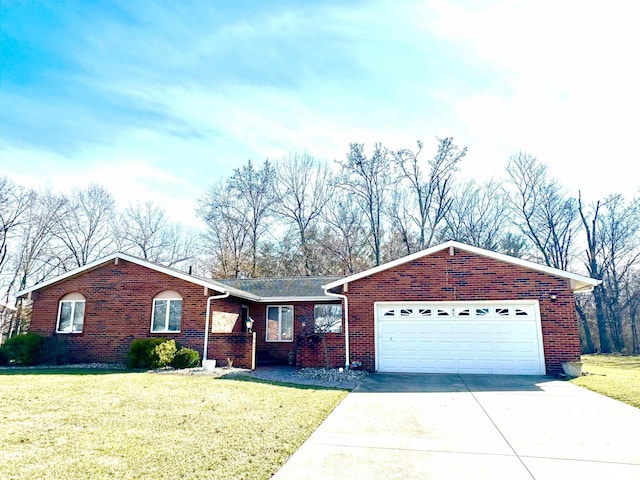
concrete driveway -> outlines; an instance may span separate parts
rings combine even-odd
[[[277,480],[296,479],[511,479],[640,479],[640,410],[565,382],[544,377],[518,376],[374,374],[367,377],[334,411],[273,478]]]

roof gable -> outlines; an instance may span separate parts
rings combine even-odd
[[[363,271],[327,284],[323,286],[327,291],[389,269],[402,265],[423,257],[428,256],[446,249],[456,249],[477,255],[494,259],[506,263],[549,274],[550,275],[566,279],[570,281],[571,287],[574,292],[589,291],[601,282],[592,278],[547,266],[473,246],[468,245],[455,241],[448,241],[443,243],[381,265]]]
[[[110,262],[120,259],[145,267],[188,282],[208,288],[222,294],[229,292],[231,295],[246,299],[256,301],[258,297],[250,293],[239,290],[230,286],[223,285],[213,280],[188,274],[173,268],[165,266],[123,253],[118,252],[108,256],[46,281],[15,293],[15,297],[21,297],[35,291],[63,281],[68,278],[74,277],[98,268]]]

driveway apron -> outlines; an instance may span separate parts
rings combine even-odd
[[[367,377],[332,413],[273,478],[277,480],[296,479],[503,479],[640,479],[640,410],[566,382],[545,377],[518,376],[375,374]]]

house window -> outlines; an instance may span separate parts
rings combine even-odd
[[[314,306],[314,332],[319,333],[325,333],[329,332],[334,333],[341,333],[342,321],[342,306],[339,304],[319,304]]]
[[[293,306],[267,306],[267,318],[266,341],[293,341]]]
[[[80,293],[73,293],[64,296],[59,303],[59,307],[56,332],[60,333],[80,333],[83,329],[85,306],[85,299]]]
[[[176,291],[165,291],[154,298],[152,316],[151,332],[161,333],[162,332],[180,332],[182,308],[182,298]]]

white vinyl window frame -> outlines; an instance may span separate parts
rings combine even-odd
[[[85,297],[78,293],[73,293],[64,296],[59,303],[56,325],[56,332],[68,334],[71,333],[82,333],[83,329],[86,303]]]
[[[342,333],[342,319],[343,317],[341,304],[314,304],[314,333]]]
[[[181,329],[182,311],[182,298],[177,292],[171,291],[165,291],[158,295],[153,299],[151,320],[150,333],[180,333]]]
[[[293,305],[270,305],[266,307],[266,321],[265,342],[293,342],[294,338],[294,309]]]

